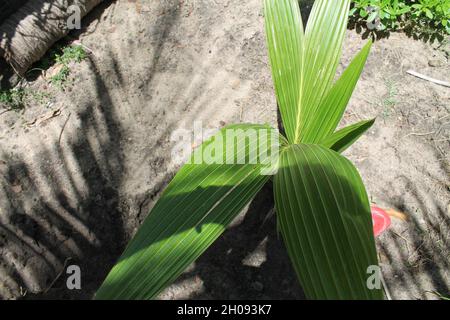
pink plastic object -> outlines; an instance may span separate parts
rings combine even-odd
[[[387,229],[388,229],[391,224],[391,219],[389,215],[382,209],[380,208],[375,206],[371,206],[371,212],[373,224],[373,228],[375,237],[379,236],[381,234]]]

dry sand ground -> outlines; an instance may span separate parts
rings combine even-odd
[[[266,52],[261,1],[210,0],[161,1],[149,2],[132,0],[103,4],[84,20],[82,31],[71,35],[92,51],[86,61],[72,66],[73,72],[65,92],[50,85],[43,75],[28,85],[33,89],[50,95],[29,105],[21,112],[7,112],[0,115],[0,251],[0,297],[7,298],[90,298],[175,171],[170,158],[173,145],[169,135],[177,128],[192,129],[194,121],[202,120],[205,128],[217,129],[226,124],[241,122],[277,123],[276,106]],[[376,116],[378,120],[371,130],[346,153],[361,172],[372,202],[384,207],[392,207],[409,215],[409,221],[395,220],[392,228],[377,240],[381,264],[392,298],[432,299],[437,297],[433,292],[449,294],[449,269],[450,187],[449,171],[450,90],[405,74],[409,68],[449,82],[450,66],[444,48],[407,38],[404,34],[391,34],[390,38],[376,42],[344,119],[346,124]],[[268,298],[279,299],[302,298],[302,292],[297,283],[283,246],[276,233],[271,187],[267,186],[223,236],[174,284],[160,295],[164,299],[195,298]],[[65,290],[65,273],[61,274],[65,262],[80,265],[82,270],[82,291]],[[341,68],[345,66],[365,42],[355,31],[348,31]]]

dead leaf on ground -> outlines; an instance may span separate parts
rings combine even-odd
[[[390,209],[386,210],[386,212],[389,216],[405,221],[408,221],[408,217],[405,213],[398,211],[397,211],[393,209]]]

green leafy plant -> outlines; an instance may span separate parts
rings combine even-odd
[[[78,63],[87,58],[87,54],[83,47],[79,45],[72,45],[70,46],[64,47],[60,53],[55,52],[51,58],[56,63],[61,65],[61,69],[55,75],[50,78],[50,82],[54,85],[62,88],[64,84],[67,80],[70,74],[71,70],[69,63],[74,62]],[[49,65],[49,61],[45,61],[44,64]]]
[[[50,78],[50,82],[54,85],[60,88],[62,88],[64,84],[67,80],[69,75],[70,75],[70,67],[66,65],[62,65],[61,69],[54,75]]]
[[[50,95],[44,92],[34,90],[30,88],[19,86],[11,89],[4,90],[0,90],[0,106],[7,110],[13,110],[17,111],[22,110],[26,106],[32,104],[44,104],[50,99]]]
[[[335,83],[334,78],[340,58],[350,4],[350,0],[315,0],[305,31],[303,25],[297,0],[264,0],[264,8],[267,40],[276,93],[286,137],[266,125],[243,124],[227,126],[195,150],[189,162],[183,166],[170,183],[96,294],[96,299],[153,299],[209,247],[270,179],[268,172],[273,173],[275,202],[278,225],[291,260],[306,296],[313,299],[382,299],[382,289],[370,290],[367,285],[367,267],[378,265],[368,198],[359,174],[353,164],[339,153],[346,149],[372,125],[374,120],[363,121],[336,131],[339,123],[363,68],[371,46],[369,41]],[[277,156],[273,162],[255,161],[256,154],[267,153]],[[241,132],[232,139],[232,144],[225,140],[229,132]],[[213,156],[216,161],[212,163],[201,158],[206,154]],[[263,171],[268,167],[273,167],[274,171]],[[269,143],[260,143],[270,136]],[[249,132],[258,132],[253,137]]]
[[[18,110],[23,108],[24,103],[24,99],[26,95],[26,93],[24,89],[20,88],[12,88],[14,89],[2,90],[0,92],[0,105],[7,109]]]
[[[431,33],[450,34],[450,0],[353,0],[353,5],[350,11],[350,15],[355,23],[361,23],[370,24],[379,31],[403,29],[410,32],[420,32]]]
[[[450,34],[450,0],[420,0],[419,2],[411,5],[413,18],[427,21],[428,25],[432,26],[436,28],[441,28],[445,29],[448,34]]]

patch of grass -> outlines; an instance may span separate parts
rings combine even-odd
[[[74,62],[78,63],[82,61],[87,58],[87,54],[83,47],[79,45],[71,45],[57,50],[50,54],[50,58],[43,61],[43,67],[50,65],[50,61],[53,60],[57,64],[63,65],[62,66],[58,73],[50,78],[51,83],[56,86],[62,88],[68,79],[71,72],[70,63]]]
[[[7,110],[12,110],[17,111],[22,110],[25,106],[31,102],[34,102],[40,104],[44,104],[50,99],[50,95],[48,93],[37,91],[31,89],[19,88],[15,88],[7,90],[0,90],[0,107]]]
[[[67,80],[71,70],[70,69],[67,65],[63,65],[60,71],[55,75],[50,78],[50,82],[54,85],[60,88],[62,88]]]
[[[383,118],[387,118],[391,113],[391,111],[397,102],[396,99],[398,92],[395,82],[391,80],[386,80],[385,83],[386,86],[388,91],[382,101],[383,113]]]
[[[40,91],[35,91],[33,90],[29,92],[29,94],[34,101],[42,105],[48,103],[52,96],[48,93]]]
[[[55,58],[57,62],[65,65],[73,61],[78,63],[87,58],[87,54],[83,47],[80,45],[72,45],[70,46],[65,47],[62,49],[62,53],[61,55],[57,54]]]
[[[24,106],[24,100],[26,95],[26,91],[22,88],[12,88],[14,89],[5,90],[1,90],[0,93],[0,105],[7,109],[19,110],[23,108]]]

